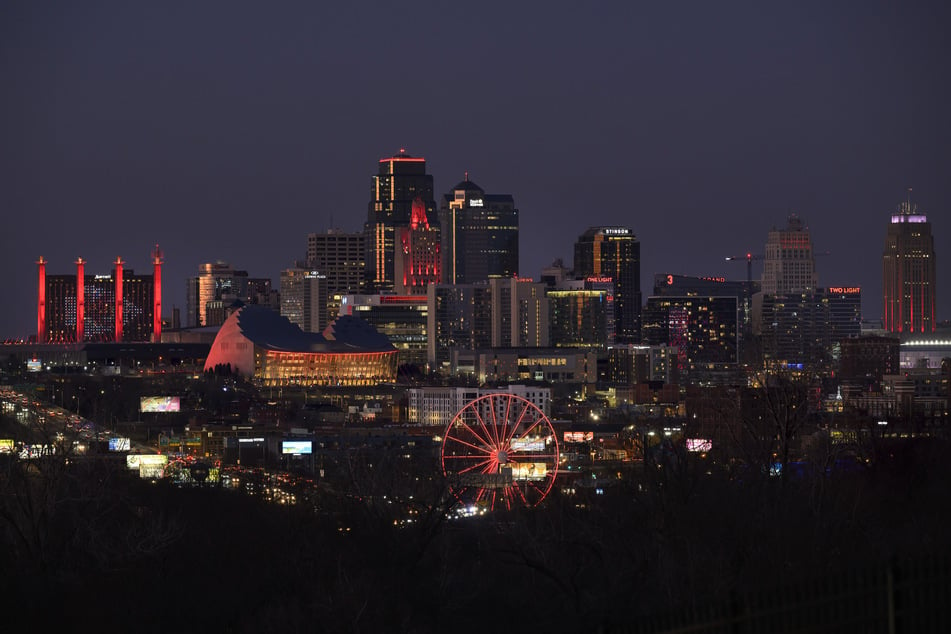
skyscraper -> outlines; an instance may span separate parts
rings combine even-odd
[[[308,233],[306,266],[309,270],[314,271],[325,277],[326,301],[323,309],[327,316],[326,323],[332,321],[338,314],[342,297],[348,294],[362,294],[366,288],[366,236],[362,233],[345,233],[336,228],[323,233]]]
[[[398,229],[397,247],[395,253],[394,268],[396,276],[395,289],[397,293],[413,295],[426,295],[428,284],[441,283],[441,274],[442,266],[440,250],[440,228],[430,225],[422,198],[417,197],[413,204],[411,221],[409,225]]]
[[[247,304],[270,303],[271,281],[267,278],[249,278],[247,271],[235,270],[230,264],[220,261],[213,263],[204,263],[199,266],[199,272],[197,276],[187,278],[186,311],[186,327],[221,326],[226,316],[221,310],[212,311],[213,319],[209,317],[209,303],[221,302],[228,306],[238,299]]]
[[[280,314],[299,327],[305,332],[321,332],[329,323],[327,312],[327,289],[326,278],[317,271],[299,267],[281,270],[280,279]]]
[[[765,249],[764,268],[762,278],[762,293],[769,295],[782,295],[815,290],[817,283],[814,255],[809,230],[797,214],[789,214],[786,230],[774,228],[769,232]]]
[[[450,284],[477,283],[488,279],[517,276],[519,269],[519,215],[512,196],[508,194],[486,194],[483,189],[468,179],[468,173],[466,179],[455,186],[450,194],[444,195],[439,211],[442,239],[443,281]]]
[[[640,283],[640,247],[638,239],[628,227],[592,227],[579,237],[574,248],[574,273],[576,277],[591,278],[609,278],[614,284],[615,329],[617,343],[636,343],[640,341],[641,294]]]
[[[377,292],[393,290],[395,281],[394,260],[396,237],[396,229],[411,224],[413,201],[418,197],[422,199],[428,218],[435,218],[435,206],[432,176],[426,173],[425,158],[413,157],[402,150],[397,155],[379,160],[379,173],[371,178],[371,201],[368,206],[368,217],[363,229],[366,239],[366,270],[368,290]]]
[[[934,246],[930,223],[925,214],[921,213],[908,200],[899,206],[898,213],[892,215],[887,230],[883,255],[883,325],[886,330],[892,332],[933,332],[935,327],[934,314],[936,282],[936,270]]]

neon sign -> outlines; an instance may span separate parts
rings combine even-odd
[[[483,199],[479,198],[474,198],[469,201],[469,206],[472,207],[483,207],[484,205]]]
[[[828,291],[832,293],[843,294],[860,294],[861,290],[860,287],[830,287]]]
[[[610,276],[590,276],[586,277],[586,282],[597,283],[612,283],[614,279]]]

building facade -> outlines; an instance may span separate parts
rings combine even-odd
[[[931,226],[925,214],[919,212],[910,201],[900,204],[898,213],[892,215],[887,229],[883,257],[883,324],[887,331],[900,333],[933,332],[935,328],[936,261]]]
[[[410,295],[345,295],[341,303],[340,315],[351,315],[365,321],[378,332],[388,338],[398,352],[399,365],[412,364],[424,368],[427,364],[428,336],[428,302],[426,296]]]
[[[626,227],[591,227],[579,237],[574,246],[574,276],[581,278],[593,278],[613,282],[616,338],[618,343],[636,343],[640,341],[641,319],[640,256],[640,244],[633,232]]]
[[[156,310],[161,311],[161,291],[155,275],[136,275],[133,270],[124,268],[120,257],[109,274],[86,274],[85,261],[79,258],[75,275],[47,275],[45,271],[46,261],[41,259],[41,267],[38,309],[38,343],[124,342],[150,342],[161,336],[161,321],[155,319]]]
[[[367,292],[393,291],[395,286],[395,273],[394,264],[397,229],[411,224],[413,201],[421,197],[428,218],[435,219],[436,214],[432,176],[426,173],[425,158],[412,156],[401,150],[397,155],[379,160],[379,172],[372,177],[367,220],[364,226]]]
[[[326,277],[315,270],[294,267],[280,272],[280,314],[306,332],[321,332],[330,322],[327,311],[328,299],[328,286]]]
[[[762,292],[771,295],[781,295],[815,290],[817,283],[817,278],[813,248],[809,230],[797,214],[789,214],[786,229],[772,229],[768,234],[765,250],[764,266],[761,284]]]
[[[489,279],[517,276],[519,271],[519,214],[512,196],[507,194],[486,194],[483,189],[468,179],[468,174],[466,179],[454,187],[452,192],[443,197],[439,212],[442,241],[443,281],[447,283],[464,284],[481,282]]]
[[[396,272],[395,289],[397,294],[417,295],[425,296],[427,285],[440,283],[442,267],[441,254],[441,233],[439,227],[430,225],[422,198],[417,197],[413,204],[410,225],[397,229],[398,237],[394,266]]]

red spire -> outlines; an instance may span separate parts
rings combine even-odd
[[[421,224],[424,229],[429,229],[429,225],[424,202],[420,196],[417,196],[413,202],[412,206],[410,226],[414,230],[418,229]]]

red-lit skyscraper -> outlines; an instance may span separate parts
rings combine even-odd
[[[935,325],[934,316],[936,281],[936,270],[934,246],[930,223],[925,214],[919,212],[907,199],[891,217],[887,230],[883,255],[883,324],[886,331],[916,333],[933,332]]]
[[[398,229],[398,242],[395,254],[394,268],[397,274],[394,287],[397,293],[412,295],[425,295],[427,285],[441,282],[440,229],[429,224],[424,202],[421,197],[417,197],[413,204],[410,225]]]
[[[436,219],[433,192],[433,177],[426,173],[425,158],[413,157],[402,150],[397,155],[379,160],[379,173],[371,178],[371,201],[368,206],[368,216],[364,228],[366,239],[366,270],[368,290],[377,292],[394,290],[396,275],[394,266],[397,229],[411,225],[413,202],[418,198],[422,199],[427,216],[431,220]]]

